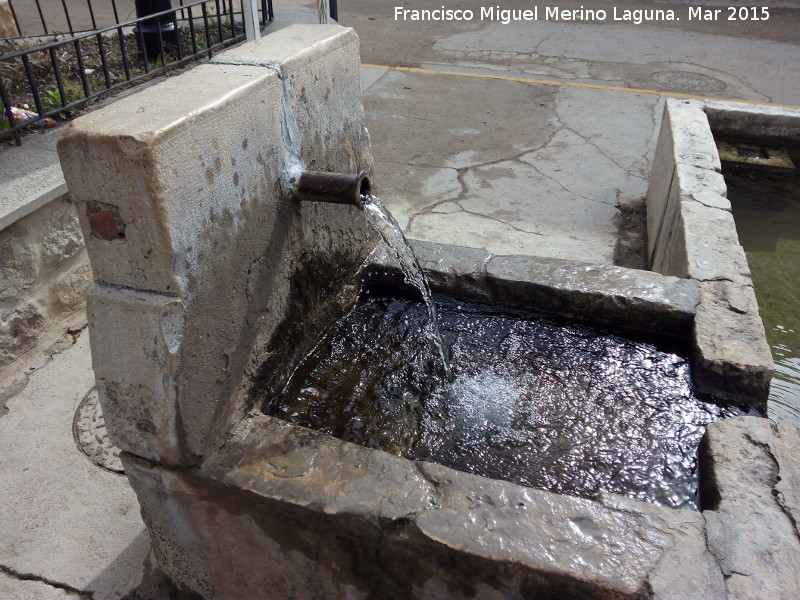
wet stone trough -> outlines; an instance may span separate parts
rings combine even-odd
[[[702,323],[709,310],[734,321],[748,311],[708,296],[708,281],[688,275],[516,256],[495,256],[481,250],[433,244],[414,244],[433,291],[451,297],[441,305],[444,334],[454,359],[452,387],[392,389],[392,373],[372,375],[371,367],[437,372],[435,355],[423,354],[423,341],[409,340],[410,363],[385,361],[397,348],[380,340],[393,314],[412,323],[419,308],[402,300],[403,275],[356,207],[295,200],[290,177],[299,170],[372,175],[372,161],[360,97],[358,40],[353,30],[337,26],[293,26],[217,56],[210,62],[73,121],[58,148],[71,196],[76,203],[94,275],[88,306],[93,362],[106,425],[141,505],[159,565],[176,587],[206,599],[339,598],[786,598],[798,595],[799,434],[792,424],[731,415],[743,406],[763,407],[771,367],[727,353],[728,329],[709,331]],[[326,345],[349,344],[349,337],[325,337],[328,327],[372,331],[378,336],[360,362],[328,367]],[[570,451],[581,453],[574,472],[551,485],[548,472],[527,466],[532,453]],[[291,376],[328,369],[341,379],[335,402],[317,400],[314,387]],[[343,411],[347,401],[376,402],[372,437]],[[627,445],[643,462],[614,454],[604,437],[623,437],[624,426],[640,428]],[[661,446],[678,445],[671,454],[646,447],[660,423],[684,421]],[[660,384],[645,383],[635,374],[621,374],[617,384],[609,372],[638,365],[666,377]],[[611,485],[598,485],[592,468],[613,457]],[[601,407],[609,396],[616,398],[612,414],[599,415],[577,402],[584,396]],[[537,439],[548,411],[561,433]],[[669,165],[670,140],[660,144],[659,164]],[[513,447],[504,464],[483,454]],[[580,410],[593,413],[595,422],[565,420]],[[365,280],[373,294],[352,312]],[[501,338],[497,360],[487,353],[489,338]],[[369,308],[357,326],[338,320]],[[526,428],[504,428],[513,419],[527,421]],[[465,412],[447,393],[472,403]],[[470,427],[469,418],[488,423],[483,431]],[[492,398],[514,403],[496,412]],[[718,391],[725,403],[704,402]],[[650,408],[624,403],[635,396]],[[332,412],[328,426],[317,418]]]

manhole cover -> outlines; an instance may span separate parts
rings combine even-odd
[[[113,445],[108,437],[103,414],[100,404],[97,390],[93,387],[83,398],[76,411],[73,422],[73,434],[77,445],[89,458],[93,462],[103,468],[116,473],[124,473],[124,469],[119,457],[120,449]]]
[[[727,87],[725,83],[713,77],[697,73],[682,71],[660,71],[655,73],[651,76],[654,81],[664,88],[672,91],[693,92],[718,92],[723,90]]]

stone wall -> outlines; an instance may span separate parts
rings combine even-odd
[[[52,325],[84,309],[86,292],[91,280],[91,273],[74,205],[67,195],[62,195],[12,223],[0,232],[0,369],[10,364],[39,343],[46,331],[56,330]]]
[[[669,99],[666,104],[653,164],[647,196],[648,253],[651,269],[663,274],[692,279],[701,285],[701,301],[695,321],[693,361],[695,382],[701,387],[715,393],[749,401],[764,410],[774,367],[770,349],[767,343],[744,250],[739,243],[712,129],[718,129],[728,135],[738,131],[744,136],[755,135],[771,138],[790,137],[800,130],[800,113],[786,109],[748,106],[733,103],[688,101]]]

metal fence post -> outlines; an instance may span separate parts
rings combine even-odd
[[[260,29],[258,21],[258,11],[257,0],[242,0],[243,17],[247,42],[260,38]]]

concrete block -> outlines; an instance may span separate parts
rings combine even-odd
[[[800,596],[800,534],[797,523],[798,511],[797,476],[800,471],[799,454],[800,440],[796,426],[788,420],[779,424],[751,417],[739,417],[712,424],[708,427],[700,449],[701,470],[704,474],[703,500],[709,510],[704,511],[709,549],[724,575],[729,598],[791,598]]]
[[[87,307],[93,362],[100,400],[110,438],[120,448],[155,461],[186,465],[184,432],[178,402],[178,380],[184,367],[177,353],[183,341],[185,326],[185,311],[183,303],[178,298],[94,283],[90,290]]]
[[[728,281],[709,281],[701,283],[702,300],[695,318],[693,337],[693,379],[701,389],[740,400],[746,400],[761,410],[765,410],[770,381],[774,372],[774,365],[770,348],[767,342],[752,286]]]
[[[283,168],[280,86],[276,74],[254,67],[203,65],[122,99],[73,121],[59,142],[59,155],[71,196],[78,203],[78,212],[96,280],[132,288],[175,295],[188,295],[189,279],[203,277],[207,255],[216,251],[209,233],[222,227],[228,230],[231,240],[242,234],[243,205],[272,190]],[[90,214],[111,214],[119,226],[120,234],[112,239],[98,230],[98,219],[93,223]],[[244,160],[244,151],[255,160]]]
[[[591,265],[569,261],[539,259],[528,257],[507,257],[497,256],[488,261],[486,268],[487,277],[493,290],[492,300],[503,304],[537,309],[582,319],[641,330],[659,332],[668,331],[676,333],[689,330],[700,295],[696,282],[649,272],[606,265]]]
[[[720,598],[721,573],[708,568],[701,514],[665,509],[611,495],[593,501],[554,494],[459,472],[439,465],[409,461],[387,453],[363,448],[259,414],[246,420],[223,448],[208,458],[201,470],[167,469],[123,453],[126,470],[142,506],[160,564],[174,581],[207,598],[369,598],[377,588],[382,598],[508,598],[548,594],[552,596],[592,598],[634,597],[652,586],[658,598],[674,598],[694,584],[688,597]],[[663,584],[666,572],[685,558],[686,585],[670,594]]]

